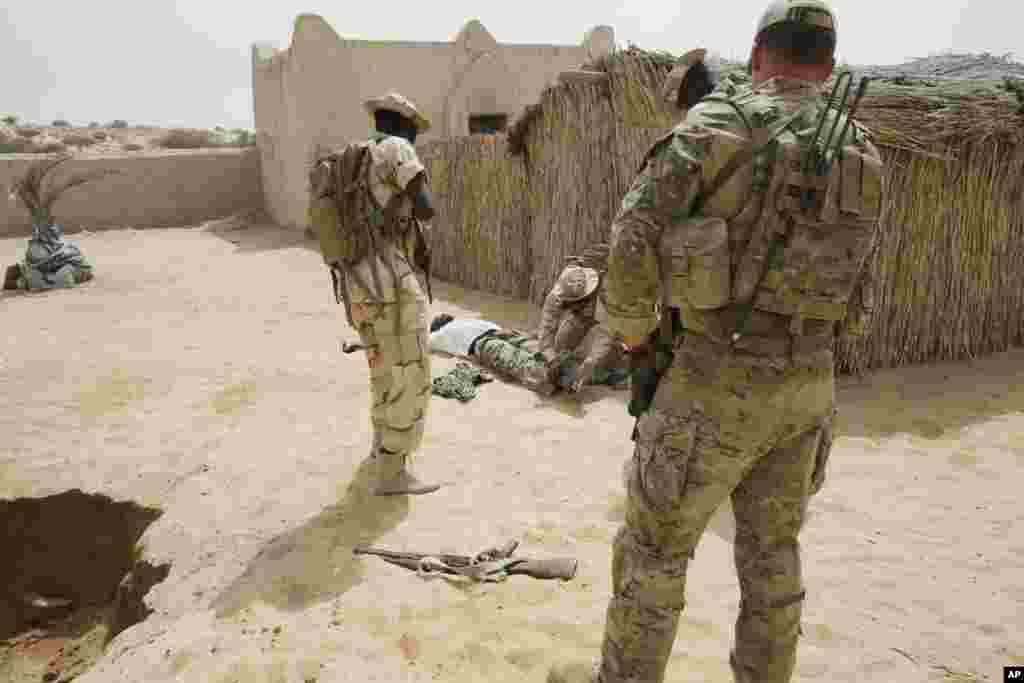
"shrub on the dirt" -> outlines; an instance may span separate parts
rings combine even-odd
[[[32,141],[24,138],[13,137],[0,140],[0,154],[17,154],[34,153],[36,145]]]
[[[126,151],[141,151],[145,148],[142,145],[135,143],[129,143],[122,145],[122,149]]]
[[[96,140],[93,137],[79,134],[72,134],[63,137],[62,141],[65,145],[81,147],[87,147],[95,144]]]
[[[211,141],[210,131],[199,129],[172,129],[156,140],[155,144],[160,147],[167,149],[198,149],[212,146]]]
[[[60,142],[52,142],[40,146],[36,146],[33,152],[38,153],[43,153],[47,154],[52,153],[63,153],[67,151],[67,146]]]
[[[20,128],[16,131],[19,136],[27,139],[35,137],[40,135],[41,131],[37,129],[27,128]]]
[[[92,133],[92,138],[98,141],[103,141],[107,140],[110,136],[106,133],[101,131],[97,131]]]

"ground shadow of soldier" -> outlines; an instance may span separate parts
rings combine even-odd
[[[271,540],[252,560],[244,572],[214,600],[213,606],[219,617],[233,615],[255,601],[261,601],[285,610],[298,611],[317,603],[343,594],[362,581],[364,573],[363,563],[351,551],[358,544],[369,544],[399,524],[409,513],[409,501],[407,496],[373,496],[370,492],[375,462],[368,457],[359,465],[342,499],[300,527]]]

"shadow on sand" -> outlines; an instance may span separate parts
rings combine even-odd
[[[363,563],[351,553],[352,548],[360,544],[369,544],[398,525],[409,513],[409,499],[405,496],[375,497],[369,492],[374,470],[372,459],[366,458],[359,466],[342,499],[300,527],[271,540],[253,559],[245,571],[214,600],[213,606],[219,617],[232,615],[254,602],[261,601],[285,610],[300,611],[309,606],[343,594],[362,581],[364,572]]]

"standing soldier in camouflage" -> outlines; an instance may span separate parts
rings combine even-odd
[[[373,454],[377,463],[375,495],[426,494],[440,489],[438,484],[420,482],[408,469],[408,459],[421,444],[431,392],[430,354],[427,341],[428,305],[412,265],[416,235],[415,220],[430,220],[435,214],[424,168],[413,146],[417,135],[429,129],[430,123],[409,100],[394,92],[365,102],[366,110],[374,117],[376,132],[371,139],[368,185],[377,206],[387,207],[389,219],[396,228],[387,234],[377,235],[376,249],[353,267],[344,269],[344,283],[351,320],[367,350],[372,396],[371,416],[374,432]]]
[[[863,277],[877,235],[882,183],[881,159],[860,125],[846,126],[846,115],[827,108],[820,89],[833,71],[836,27],[833,11],[821,0],[775,0],[759,21],[750,60],[752,85],[710,95],[651,150],[613,225],[606,290],[610,325],[631,348],[642,346],[657,323],[651,312],[659,289],[667,296],[661,305],[679,306],[686,333],[674,339],[674,355],[648,410],[639,420],[636,449],[627,469],[627,517],[614,542],[612,569],[613,595],[609,604],[600,664],[560,664],[552,669],[548,682],[654,683],[663,681],[684,603],[687,565],[714,511],[730,496],[736,520],[735,563],[742,595],[730,663],[736,683],[786,683],[793,676],[804,596],[798,538],[810,497],[822,484],[834,407],[833,347],[837,325],[850,315],[862,323],[869,311]],[[826,130],[837,124],[834,164],[808,164],[820,114]]]

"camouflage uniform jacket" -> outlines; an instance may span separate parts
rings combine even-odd
[[[412,144],[401,137],[378,134],[371,139],[376,143],[371,147],[372,161],[370,172],[370,187],[376,202],[381,206],[385,206],[398,194],[406,190],[409,184],[424,168]],[[373,255],[356,264],[347,275],[347,283],[352,302],[356,304],[379,300],[366,288],[374,282],[371,259],[376,258],[383,291],[382,302],[389,303],[397,302],[396,288],[403,279],[414,272],[409,256],[414,246],[411,242],[412,231],[406,231],[402,239],[385,246],[385,255],[391,258],[392,264],[387,264],[378,256]],[[395,213],[401,220],[410,220],[412,215],[412,199],[404,196]],[[391,274],[391,265],[395,267],[393,280]]]
[[[618,359],[621,346],[608,327],[608,315],[603,299],[603,288],[599,288],[593,295],[574,306],[563,303],[556,286],[547,296],[543,305],[538,333],[538,350],[542,353],[550,351],[556,355],[572,352],[580,359],[580,375],[589,379],[594,370],[612,365]]]
[[[610,331],[631,346],[642,344],[657,324],[655,306],[662,277],[659,251],[667,232],[695,215],[691,207],[733,155],[750,145],[749,129],[737,110],[724,101],[703,101],[689,110],[685,119],[652,149],[625,198],[612,225],[608,273],[604,284]],[[786,128],[800,132],[813,131],[818,116],[827,103],[815,84],[780,77],[768,80],[756,88],[729,83],[725,97],[756,92],[776,121],[800,111],[801,115]],[[700,215],[723,218],[729,225],[729,243],[736,243],[733,221],[750,203],[759,179],[757,164],[746,163],[705,203]],[[871,269],[863,268],[859,287],[854,292],[847,315],[860,321],[853,329],[864,329],[872,305],[863,294],[871,291],[865,280]],[[857,144],[871,156],[879,156],[867,138],[866,129],[854,122],[848,129],[845,144]],[[763,129],[771,121],[753,122]]]

